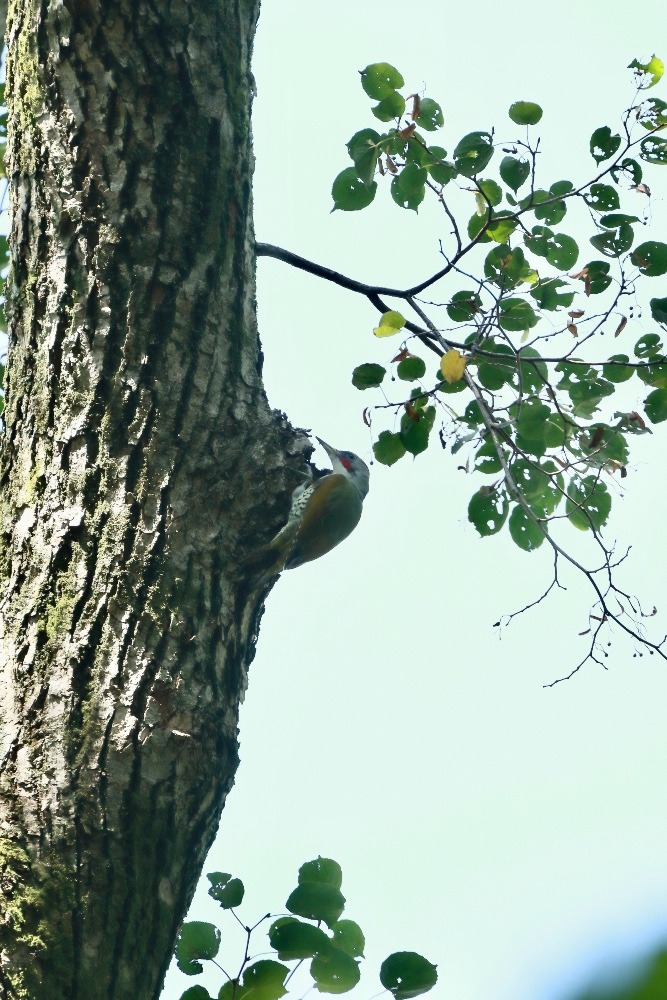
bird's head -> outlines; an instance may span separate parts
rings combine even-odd
[[[354,483],[362,499],[367,495],[369,488],[369,470],[365,462],[357,455],[349,451],[338,451],[317,436],[318,441],[326,451],[332,463],[333,472],[343,474]]]

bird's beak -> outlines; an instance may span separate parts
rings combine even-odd
[[[331,459],[339,454],[336,449],[335,449],[320,438],[316,436],[316,439],[325,450]]]

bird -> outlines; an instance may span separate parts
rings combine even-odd
[[[316,437],[331,459],[332,471],[319,478],[300,485],[293,492],[291,506],[286,523],[270,542],[257,551],[252,558],[252,568],[261,570],[260,578],[263,582],[285,570],[300,566],[329,552],[352,532],[360,520],[364,500],[369,488],[369,469],[360,457],[349,451],[338,451],[318,437]]]

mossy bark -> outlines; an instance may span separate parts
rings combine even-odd
[[[12,0],[7,23],[12,262],[7,304],[10,332],[5,434],[0,457],[0,572],[4,586],[0,635],[0,996],[63,1000],[141,1000],[158,997],[174,938],[213,835],[237,765],[237,716],[262,603],[244,584],[239,566],[250,548],[274,530],[295,480],[284,455],[294,449],[293,466],[302,462],[292,429],[265,403],[255,319],[253,234],[251,222],[250,57],[259,0],[212,3],[177,0],[161,5],[93,0]]]

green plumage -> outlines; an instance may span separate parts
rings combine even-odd
[[[260,579],[265,579],[318,558],[333,549],[352,532],[360,520],[364,498],[368,490],[368,468],[359,457],[350,452],[339,452],[319,439],[331,459],[334,471],[294,492],[291,508],[285,525],[270,542],[255,553],[250,562],[253,571],[260,571]]]

